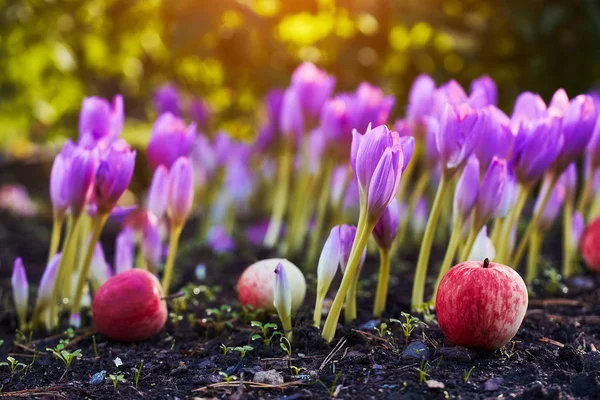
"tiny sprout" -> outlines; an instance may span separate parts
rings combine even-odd
[[[46,348],[46,350],[51,352],[57,360],[62,361],[65,366],[65,373],[67,369],[68,370],[73,360],[77,358],[79,359],[82,357],[80,348],[72,352],[65,349],[65,343],[60,342],[55,348]]]
[[[237,380],[237,377],[234,375],[229,375],[226,373],[222,371],[220,371],[219,374],[220,375],[223,377],[224,381],[228,383],[234,380]]]
[[[111,380],[113,384],[113,388],[116,389],[119,382],[126,382],[126,381],[123,374],[110,374],[109,377]],[[137,388],[137,383],[136,386]]]
[[[388,329],[388,325],[384,322],[383,322],[378,326],[380,327],[374,327],[374,328],[378,333],[381,338],[382,338],[387,335],[390,335],[391,333],[392,332]]]
[[[237,346],[232,349],[232,350],[240,353],[240,358],[243,359],[248,351],[252,351],[254,349],[253,347],[249,345],[244,345],[246,346]]]
[[[470,377],[472,372],[475,368],[475,366],[472,366],[467,372],[466,370],[463,379],[464,383],[466,384],[468,381]]]
[[[258,327],[261,331],[262,334],[256,334],[252,335],[251,339],[254,340],[262,339],[265,345],[269,346],[272,340],[276,336],[280,336],[283,334],[277,330],[278,326],[273,323],[267,323],[263,324],[258,321],[251,321],[251,327]],[[271,328],[273,332],[270,336],[268,333]]]
[[[143,366],[143,360],[141,360],[139,366],[136,371],[134,376],[135,386],[136,390],[138,387],[139,382],[139,378],[140,378]]]
[[[227,355],[227,353],[233,348],[226,346],[226,345],[222,343],[219,348],[223,351],[223,355]]]
[[[92,335],[93,350],[94,352],[95,358],[98,359],[100,358],[99,355],[97,348],[97,345],[95,335]]]
[[[9,370],[11,378],[12,377],[13,377],[18,367],[22,369],[26,368],[26,365],[20,362],[19,362],[14,358],[10,356],[7,357],[7,362],[0,362],[0,366],[6,366]]]
[[[289,340],[284,336],[282,336],[280,340],[280,346],[287,355],[288,357],[289,367],[292,372],[292,375],[298,375],[301,371],[306,370],[306,368],[298,367],[293,365],[292,362],[292,346]]]
[[[408,340],[413,330],[420,324],[424,324],[417,318],[407,313],[403,312],[401,314],[405,321],[403,321],[396,319],[390,319],[390,323],[391,322],[399,323],[401,325],[405,339],[406,344],[408,344]]]
[[[422,384],[426,382],[428,376],[429,376],[428,372],[430,368],[430,364],[424,359],[426,358],[422,358],[421,361],[419,368],[416,369],[419,373],[419,383]]]

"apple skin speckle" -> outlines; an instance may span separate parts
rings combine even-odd
[[[502,347],[512,339],[517,332],[524,318],[528,305],[528,294],[526,285],[520,275],[508,266],[491,262],[485,269],[483,262],[469,261],[457,265],[450,269],[440,283],[437,294],[436,307],[437,316],[440,327],[447,338],[456,345],[472,348],[477,348],[493,351]]]
[[[304,276],[297,266],[285,259],[277,258],[261,260],[247,267],[239,279],[237,286],[238,297],[242,305],[249,305],[255,308],[261,308],[267,310],[274,311],[273,298],[274,271],[278,263],[282,263],[286,271],[290,285],[292,297],[292,311],[297,310],[303,301],[306,293],[306,282]]]
[[[163,295],[160,283],[154,275],[147,271],[139,269],[132,269],[114,276],[109,279],[99,288],[94,297],[92,307],[94,321],[98,331],[114,340],[128,342],[136,342],[150,338],[158,333],[164,326],[168,315],[166,302],[162,299]]]
[[[600,272],[600,216],[590,223],[585,229],[580,242],[580,248],[588,268],[595,271]]]

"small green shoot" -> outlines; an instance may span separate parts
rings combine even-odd
[[[408,341],[413,330],[420,324],[427,324],[422,323],[419,319],[405,312],[401,312],[401,314],[405,321],[403,321],[396,319],[390,319],[390,322],[400,323],[405,339],[405,344],[408,344]]]
[[[110,374],[109,377],[111,380],[113,384],[113,388],[116,389],[119,382],[126,382],[122,373],[118,373],[120,374]]]
[[[139,365],[136,371],[134,377],[135,387],[137,390],[139,383],[139,379],[141,375],[144,360],[141,360]]]
[[[240,354],[240,358],[242,359],[245,357],[246,353],[253,350],[254,349],[253,347],[249,345],[244,345],[246,346],[237,346],[232,349],[233,351],[241,353]]]
[[[218,374],[222,376],[224,381],[228,383],[229,383],[234,380],[237,380],[237,376],[233,375],[227,375],[225,372],[221,371]]]
[[[301,371],[306,370],[306,368],[294,366],[292,363],[292,346],[289,340],[284,336],[282,336],[280,340],[280,346],[287,355],[288,357],[289,367],[292,372],[292,375],[298,375]]]
[[[281,332],[277,331],[278,327],[275,323],[266,323],[264,324],[258,321],[251,321],[251,327],[257,327],[261,330],[261,334],[256,334],[252,335],[251,339],[254,340],[262,339],[263,343],[268,347],[271,343],[272,339],[276,336],[281,336],[282,334]],[[272,330],[272,332],[269,336],[269,330]]]
[[[421,362],[419,368],[417,368],[417,370],[419,374],[419,383],[422,384],[426,382],[429,375],[428,372],[430,369],[430,364],[423,358],[422,357]]]
[[[4,366],[8,368],[10,373],[10,376],[13,377],[18,368],[25,369],[27,366],[23,363],[19,362],[14,358],[10,356],[7,357],[7,362],[0,362],[0,367]]]
[[[475,366],[472,366],[467,372],[466,370],[463,379],[464,383],[466,384],[468,382],[472,372],[475,368]]]
[[[233,347],[229,347],[222,343],[220,346],[220,348],[223,352],[223,354],[224,356],[228,354],[228,353],[232,348]]]
[[[99,359],[100,358],[99,355],[97,348],[97,344],[96,342],[95,335],[92,335],[93,351],[94,351],[95,359]]]
[[[80,348],[72,352],[65,349],[65,343],[60,342],[55,348],[46,348],[46,350],[51,352],[57,360],[60,360],[65,366],[65,373],[69,368],[74,359],[79,359],[82,357]]]
[[[379,336],[379,337],[384,338],[387,334],[387,336],[391,335],[391,331],[388,328],[388,327],[387,323],[383,322],[378,326],[374,327],[374,329],[378,332]]]

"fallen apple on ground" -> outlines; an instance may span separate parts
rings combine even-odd
[[[246,268],[239,280],[237,286],[238,296],[241,304],[263,309],[268,310],[274,310],[273,299],[273,286],[275,277],[274,270],[280,262],[285,268],[289,281],[292,299],[292,311],[297,310],[304,299],[306,292],[306,282],[304,276],[297,266],[286,259],[275,258],[258,261]]]
[[[587,266],[591,269],[596,271],[600,271],[600,216],[590,223],[585,229],[580,242],[580,248]]]
[[[154,275],[147,271],[139,269],[132,269],[109,278],[99,289],[94,296],[92,307],[94,321],[98,331],[115,340],[135,342],[147,339],[158,333],[164,325],[168,315],[166,302],[162,299],[163,295],[160,283]]]
[[[495,263],[490,263],[487,258],[484,262],[468,261],[457,265],[450,269],[440,283],[437,294],[436,307],[437,317],[441,328],[446,337],[456,345],[472,348],[479,348],[492,351],[500,348],[510,341],[517,332],[525,315],[528,304],[528,293],[525,283],[518,273],[506,265]]]

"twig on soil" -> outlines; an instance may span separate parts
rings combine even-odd
[[[47,354],[46,352],[25,346],[25,345],[18,343],[14,343],[14,346],[22,349],[29,352],[41,354]]]
[[[69,347],[74,345],[84,339],[93,335],[97,333],[97,330],[93,329],[88,330],[82,334],[74,338],[68,343],[65,346],[65,348],[69,348]]]
[[[203,387],[192,390],[195,392],[205,391],[210,389],[217,388],[236,387],[240,385],[247,385],[253,388],[270,389],[283,389],[288,387],[301,385],[306,382],[299,380],[284,383],[280,385],[274,385],[249,381],[227,382],[220,382]]]
[[[538,340],[540,341],[540,342],[552,344],[560,348],[563,348],[565,345],[562,343],[555,340],[548,338],[544,337]]]
[[[326,356],[318,370],[322,370],[328,363],[332,361],[333,357],[338,353],[348,340],[344,337],[343,339],[339,341],[329,354]]]

